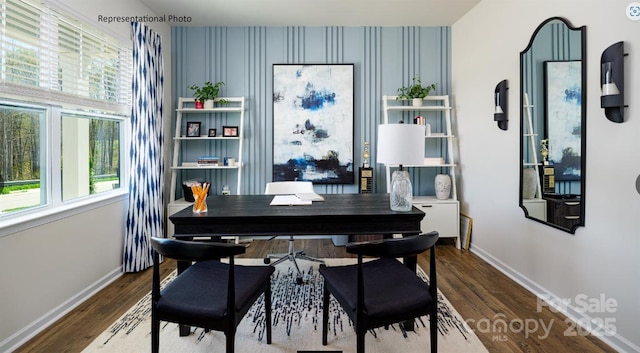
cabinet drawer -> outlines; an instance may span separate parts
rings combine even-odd
[[[562,204],[562,208],[564,209],[564,213],[569,216],[579,216],[581,208],[580,210],[581,204],[580,206],[580,201],[564,201]]]
[[[459,207],[457,202],[449,203],[441,203],[435,202],[433,203],[423,202],[418,203],[414,202],[414,206],[424,212],[425,216],[421,222],[421,232],[426,233],[434,230],[439,232],[440,237],[459,237]]]

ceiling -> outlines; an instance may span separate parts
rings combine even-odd
[[[482,0],[178,0],[140,0],[158,15],[190,16],[190,22],[170,22],[171,26],[450,26]]]

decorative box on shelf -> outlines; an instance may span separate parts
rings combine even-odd
[[[427,166],[438,166],[446,164],[444,158],[440,157],[436,157],[432,158],[430,157],[428,157],[424,159],[424,165]]]

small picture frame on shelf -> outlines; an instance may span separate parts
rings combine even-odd
[[[217,135],[217,130],[214,128],[210,129],[209,129],[208,133],[208,137],[216,137]]]
[[[238,127],[236,126],[223,126],[223,137],[238,137]]]
[[[201,122],[187,122],[187,126],[186,135],[188,137],[200,137],[200,134]]]

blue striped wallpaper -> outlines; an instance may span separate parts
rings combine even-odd
[[[189,86],[207,81],[223,81],[227,84],[221,90],[221,96],[246,96],[248,101],[245,119],[244,162],[241,190],[243,194],[263,194],[265,183],[271,181],[272,169],[272,64],[282,63],[301,64],[355,63],[354,123],[355,165],[362,165],[362,148],[365,141],[371,142],[371,161],[375,170],[375,191],[385,192],[384,166],[375,164],[377,126],[383,119],[381,96],[395,95],[397,88],[409,84],[412,77],[419,76],[424,84],[437,83],[436,95],[450,94],[451,70],[451,31],[449,27],[173,27],[172,32],[172,51],[174,107],[179,96],[193,96]],[[413,171],[414,188],[420,193],[433,192],[433,176],[437,171]],[[212,181],[214,190],[220,190],[223,184],[231,185],[231,191],[236,189],[236,177],[233,171],[214,171],[205,178]],[[321,193],[349,193],[358,191],[355,185],[318,185],[315,189]],[[202,170],[183,174],[183,178],[202,177]],[[207,153],[189,148],[183,148],[185,155]]]

